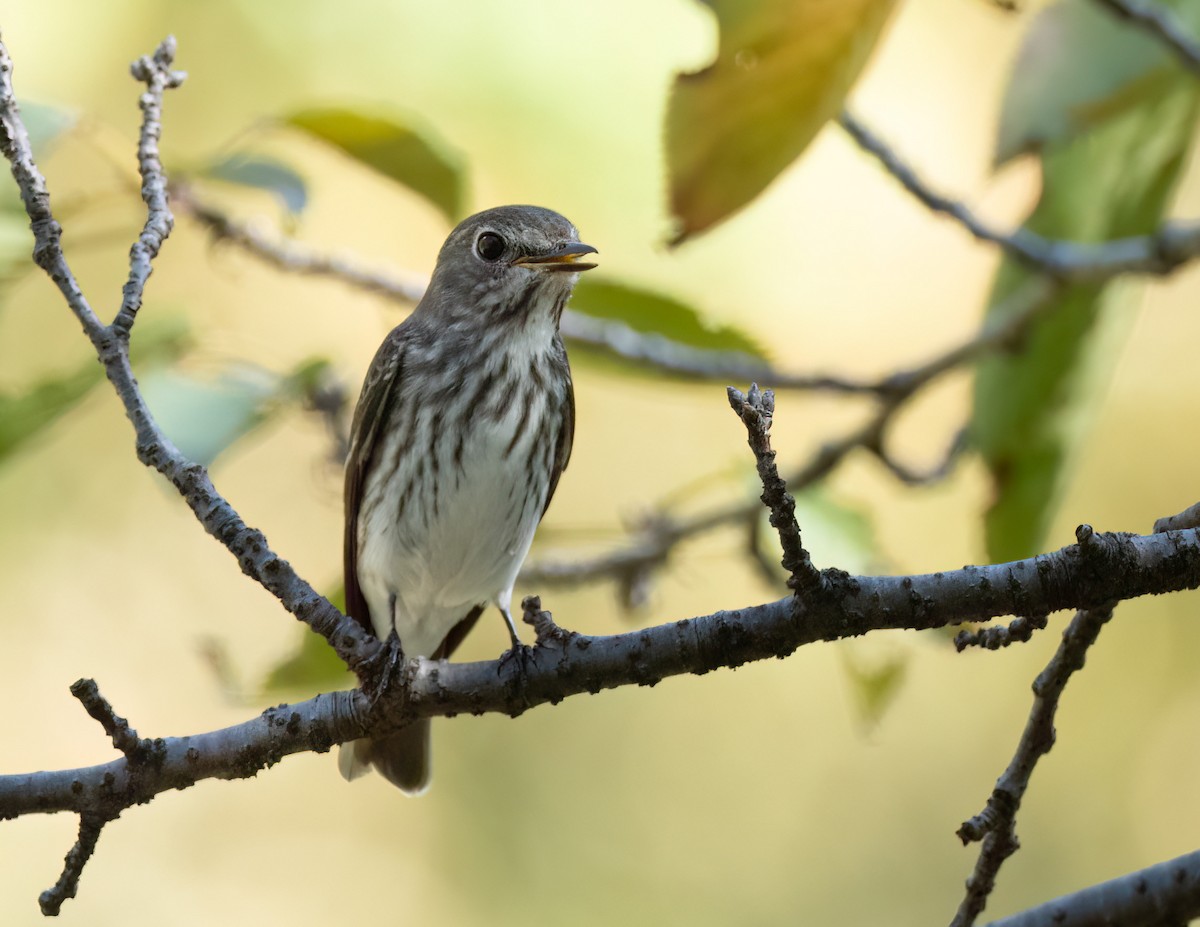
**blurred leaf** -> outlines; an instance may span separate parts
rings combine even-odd
[[[261,189],[274,194],[287,211],[294,215],[303,211],[307,203],[307,190],[305,182],[295,171],[278,161],[239,154],[235,154],[210,165],[201,172],[203,176],[235,184]]]
[[[33,238],[28,220],[23,211],[19,213],[6,211],[0,205],[0,304],[5,296],[3,289],[11,284],[25,271],[32,267]]]
[[[892,654],[880,660],[869,661],[854,653],[853,648],[845,647],[838,649],[842,656],[843,665],[849,679],[861,721],[869,726],[877,725],[900,691],[906,675],[908,664],[908,655],[900,653]]]
[[[20,117],[25,125],[25,131],[29,133],[29,143],[34,152],[35,159],[39,159],[52,149],[57,139],[76,125],[77,116],[69,110],[20,100]],[[5,170],[4,179],[0,180],[0,226],[8,213],[18,217],[18,221],[28,230],[30,221],[25,217],[25,207],[16,183],[12,183],[12,174]],[[4,263],[4,256],[0,251],[0,272]],[[28,251],[32,251],[32,238],[27,235],[31,243]]]
[[[141,378],[142,391],[161,429],[185,456],[205,466],[210,465],[223,450],[251,430],[265,418],[269,405],[279,386],[279,379],[264,371],[242,368],[235,371],[227,371],[215,378],[201,379],[177,370],[160,370]]]
[[[104,369],[95,358],[88,358],[71,373],[45,378],[24,391],[0,394],[0,463],[12,455],[80,402],[92,388],[105,379]],[[156,324],[147,325],[137,334],[135,360],[138,364],[157,363],[179,356],[186,343],[186,329],[180,321],[165,320]]]
[[[836,499],[821,485],[815,485],[796,494],[796,515],[804,545],[816,565],[822,568],[835,567],[853,574],[868,573],[878,559],[879,547],[874,524],[866,511]],[[782,557],[778,532],[769,523],[770,512],[764,507],[757,528],[757,543],[764,560],[780,583],[786,581],[787,575],[780,562]],[[755,488],[761,489],[760,483],[754,482]]]
[[[620,283],[584,276],[578,282],[570,303],[571,310],[596,318],[620,321],[639,332],[659,335],[681,344],[703,349],[740,352],[762,361],[768,360],[762,347],[751,337],[735,327],[727,325],[710,325],[703,320],[696,310],[670,297]]]
[[[395,118],[369,114],[346,108],[304,109],[284,117],[284,124],[301,130],[339,149],[346,154],[416,192],[434,205],[453,223],[461,217],[465,195],[464,169],[460,157],[427,129],[418,129]]]
[[[1128,110],[1154,101],[1170,90],[1180,76],[1180,67],[1161,41],[1130,26],[1092,0],[1061,0],[1042,9],[1033,19],[1014,64],[1003,103],[994,158],[997,166],[1024,152],[1038,149],[1044,144],[1065,141]],[[1178,0],[1155,0],[1156,5],[1173,8],[1185,26],[1200,30],[1200,3],[1185,3]]]
[[[209,465],[229,446],[269,419],[273,413],[304,397],[308,388],[327,368],[328,362],[321,359],[310,359],[300,364],[292,373],[283,376],[249,365],[228,368],[216,377],[200,378],[180,370],[160,370],[140,378],[143,394],[160,427],[185,456],[205,466]]]
[[[715,225],[751,201],[805,149],[825,123],[839,112],[842,102],[867,60],[896,2],[891,0],[703,0],[715,13],[720,27],[717,59],[704,70],[676,76],[669,101],[666,123],[666,143],[671,209],[679,224],[675,243]]]
[[[352,683],[352,678],[345,665],[325,639],[306,628],[300,630],[301,637],[297,649],[289,656],[274,666],[263,682],[263,696],[271,698],[290,695],[298,691],[326,690]],[[340,587],[327,597],[337,607],[344,611],[344,589]]]
[[[19,105],[22,119],[28,133],[34,156],[38,157],[47,153],[60,136],[74,127],[78,118],[73,112],[53,106],[22,100]]]
[[[992,474],[996,496],[985,517],[988,555],[997,562],[1031,555],[1042,548],[1045,532],[1064,479],[1064,464],[1083,417],[1106,379],[1116,357],[1093,350],[1098,321],[1111,315],[1128,283],[1071,285],[1022,345],[1019,354],[989,357],[980,364],[975,383],[972,435]],[[1043,154],[1044,190],[1027,226],[1046,237],[1083,241],[1097,241],[1152,232],[1159,224],[1187,158],[1199,112],[1197,84],[1180,72],[1167,93],[1122,113],[1080,137],[1047,146]],[[1030,272],[1006,257],[998,272],[990,303],[991,312],[1030,279]]]

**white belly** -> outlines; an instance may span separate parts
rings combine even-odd
[[[394,622],[406,655],[430,656],[453,627],[476,605],[493,604],[509,608],[514,580],[526,556],[545,504],[547,485],[544,477],[531,483],[531,454],[540,461],[542,447],[558,438],[538,425],[546,421],[545,398],[538,396],[529,421],[522,426],[517,402],[493,416],[478,410],[460,453],[456,455],[457,435],[433,435],[427,416],[408,433],[385,436],[375,475],[395,458],[400,444],[425,449],[401,475],[385,485],[377,475],[364,486],[364,500],[382,499],[358,525],[359,548],[358,575],[377,635],[388,635]],[[403,501],[399,495],[406,484],[412,486]]]

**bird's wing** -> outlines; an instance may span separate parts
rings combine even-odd
[[[358,549],[358,513],[364,489],[366,474],[379,444],[388,407],[401,379],[404,341],[401,327],[392,330],[379,348],[366,375],[353,420],[350,444],[346,465],[344,499],[345,503],[344,576],[346,613],[374,635],[375,631],[365,598],[359,585],[357,571]]]
[[[568,463],[573,443],[575,414],[575,406],[573,392],[573,385],[568,367],[566,371],[566,395],[562,410],[562,425],[555,450],[545,503],[542,513],[543,517],[554,495],[561,475]],[[563,362],[565,367],[567,361],[563,352]]]

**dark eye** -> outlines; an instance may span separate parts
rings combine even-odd
[[[498,261],[505,251],[505,241],[501,236],[493,232],[484,232],[478,238],[476,244],[476,250],[479,256],[485,261],[492,262]]]

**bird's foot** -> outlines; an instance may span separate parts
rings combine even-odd
[[[383,642],[383,647],[367,664],[361,678],[363,691],[368,695],[373,706],[390,691],[400,678],[405,658],[398,635],[394,628]]]
[[[513,637],[512,647],[501,655],[498,662],[498,674],[502,676],[509,664],[515,664],[517,674],[523,683],[531,667],[535,648],[521,642],[518,638]]]

